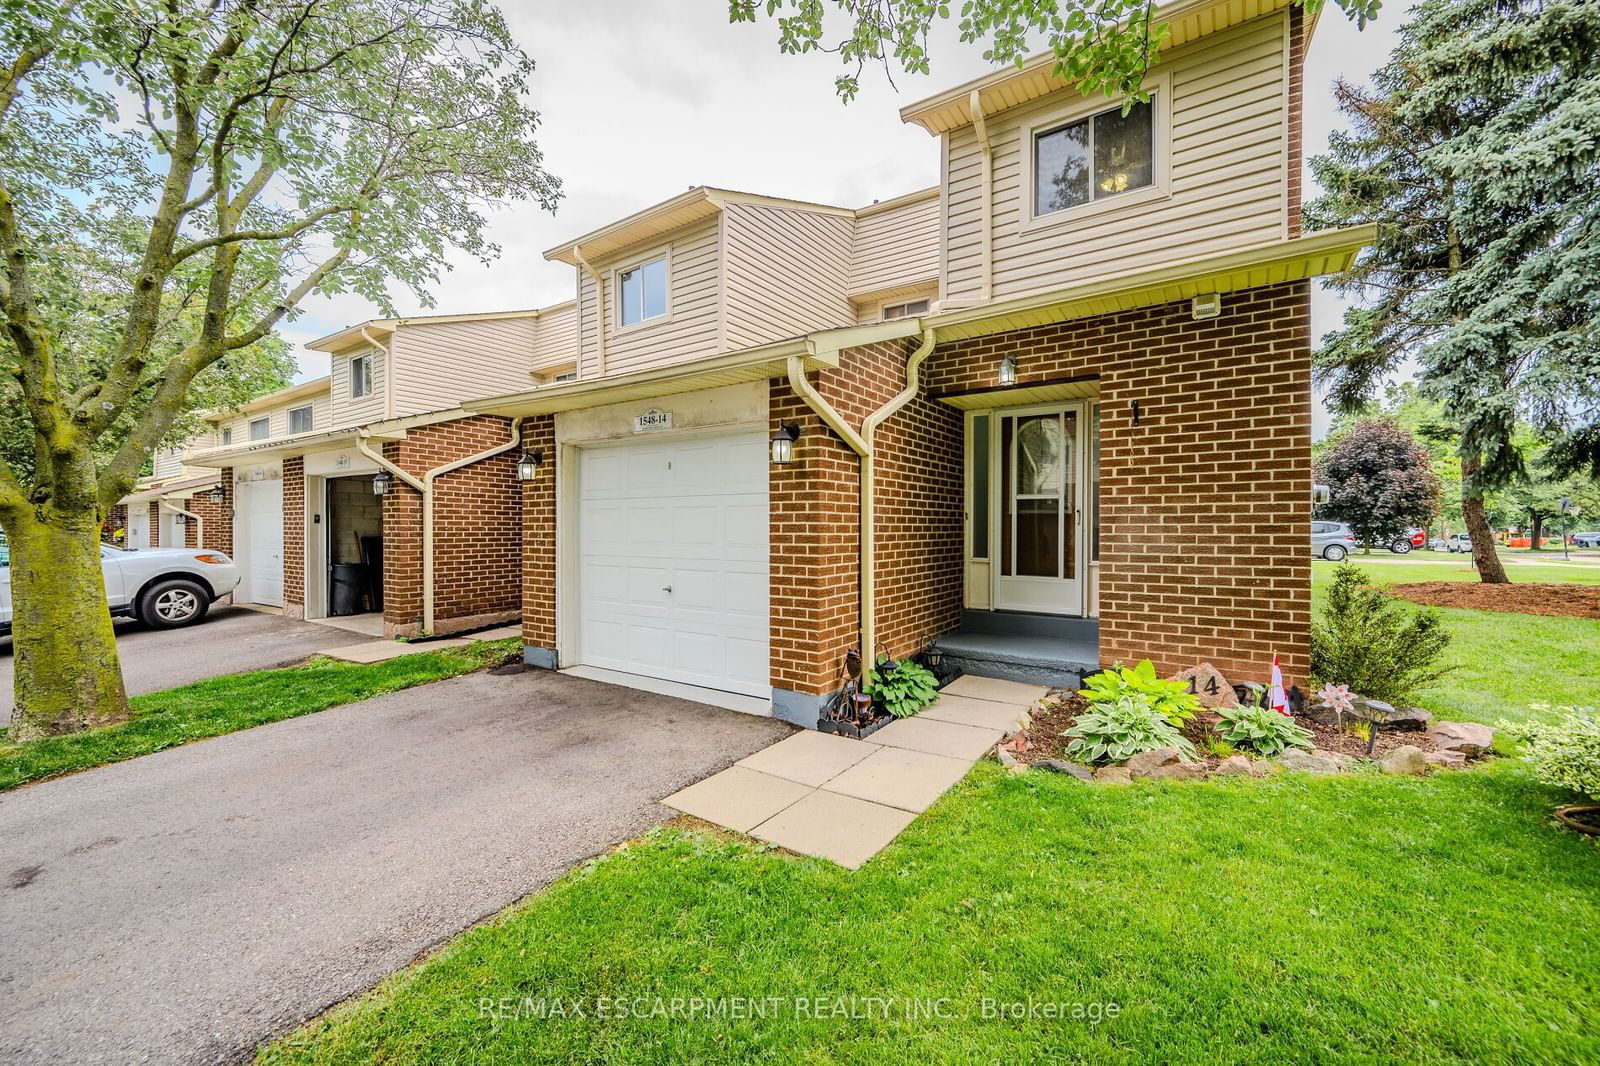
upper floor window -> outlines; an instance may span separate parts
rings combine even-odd
[[[619,322],[621,326],[627,326],[667,314],[667,257],[663,255],[617,273],[617,285],[619,292]]]
[[[1034,134],[1034,214],[1046,215],[1156,184],[1154,99],[1134,105],[1125,116],[1120,106]]]
[[[313,429],[313,407],[309,406],[292,409],[288,412],[288,433],[295,434],[309,432]]]
[[[554,375],[550,380],[557,383],[575,381],[578,375],[576,370],[570,370]]]
[[[919,300],[883,305],[881,313],[882,320],[887,321],[926,314],[929,309],[929,299]]]
[[[253,441],[266,440],[270,435],[270,420],[266,416],[249,422],[249,439]]]
[[[349,363],[350,381],[350,395],[353,399],[369,395],[372,389],[371,368],[371,353],[369,352],[352,358]]]
[[[224,428],[221,432],[221,445],[226,446],[233,444],[233,431],[230,426],[229,428]]]

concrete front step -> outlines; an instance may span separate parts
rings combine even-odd
[[[944,662],[972,675],[1065,688],[1080,688],[1084,677],[1099,670],[1097,642],[1053,637],[968,632],[963,630],[939,638],[933,646],[944,655]]]

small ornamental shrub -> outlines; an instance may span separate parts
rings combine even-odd
[[[1221,720],[1215,726],[1216,732],[1222,739],[1236,748],[1249,749],[1262,756],[1275,756],[1290,747],[1309,749],[1314,747],[1312,734],[1294,722],[1292,718],[1272,709],[1258,705],[1236,707],[1224,707],[1217,710]]]
[[[1066,754],[1077,760],[1097,765],[1124,761],[1140,753],[1164,747],[1175,748],[1186,762],[1195,760],[1194,747],[1157,708],[1149,698],[1128,694],[1113,702],[1091,702],[1085,712],[1079,715],[1065,733],[1070,739],[1065,748]]]
[[[1536,777],[1543,782],[1572,790],[1592,798],[1600,799],[1600,719],[1592,708],[1554,707],[1558,718],[1552,722],[1500,722],[1497,727],[1524,744],[1523,757],[1532,764]],[[1534,709],[1549,712],[1548,705],[1536,705]]]
[[[880,658],[877,668],[868,673],[868,690],[880,706],[895,718],[910,717],[937,699],[937,679],[929,670],[908,659],[897,663]]]
[[[1369,586],[1360,568],[1347,562],[1336,569],[1325,608],[1311,628],[1311,675],[1321,683],[1347,686],[1351,692],[1396,705],[1409,701],[1418,690],[1443,676],[1446,671],[1437,664],[1451,640],[1436,611],[1407,608],[1375,587]]]
[[[1101,704],[1113,704],[1130,695],[1151,707],[1172,726],[1181,726],[1195,715],[1202,706],[1197,696],[1190,692],[1188,682],[1165,680],[1157,674],[1151,661],[1145,660],[1132,668],[1116,665],[1084,679],[1082,693],[1092,707]]]

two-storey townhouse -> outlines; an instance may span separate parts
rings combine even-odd
[[[562,375],[576,366],[571,303],[538,310],[374,320],[343,329],[309,345],[330,355],[330,372],[317,399],[271,397],[220,424],[218,446],[185,456],[188,463],[219,470],[225,512],[231,515],[228,545],[244,574],[236,601],[281,608],[286,615],[316,620],[367,614],[352,624],[391,636],[454,632],[517,619],[521,611],[521,497],[516,470],[523,451],[519,419],[465,413],[461,400]]]
[[[812,725],[841,682],[848,649],[884,647],[896,657],[935,647],[973,672],[1070,684],[1105,662],[1151,659],[1166,671],[1208,660],[1239,680],[1262,678],[1275,652],[1294,681],[1309,668],[1310,278],[1343,270],[1373,234],[1361,229],[1303,235],[1300,223],[1302,64],[1313,21],[1286,0],[1178,0],[1157,13],[1172,30],[1140,104],[1086,97],[1054,77],[1048,55],[905,107],[901,116],[938,139],[940,187],[855,211],[699,188],[549,251],[576,270],[578,377],[466,405],[473,411],[515,418],[545,463],[524,490],[525,659],[647,686],[690,686],[698,696]]]

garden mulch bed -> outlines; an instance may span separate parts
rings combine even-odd
[[[1087,705],[1083,696],[1075,691],[1061,694],[1057,700],[1034,712],[1029,728],[1022,734],[1025,744],[1013,753],[1019,762],[1031,763],[1049,759],[1072,760],[1064,753],[1068,738],[1064,733]],[[1367,741],[1353,733],[1343,732],[1300,716],[1295,721],[1311,732],[1316,748],[1360,758],[1367,757]],[[1205,741],[1214,735],[1213,728],[1221,718],[1213,711],[1202,710],[1181,731],[1194,745],[1201,763],[1208,771],[1216,769],[1224,757],[1206,752]],[[1426,752],[1437,748],[1422,731],[1380,731],[1372,756],[1376,761],[1400,746],[1412,745]]]
[[[1387,585],[1384,590],[1394,595],[1422,605],[1550,616],[1600,619],[1600,585],[1558,584],[1484,584],[1480,582],[1459,582],[1438,581]]]

